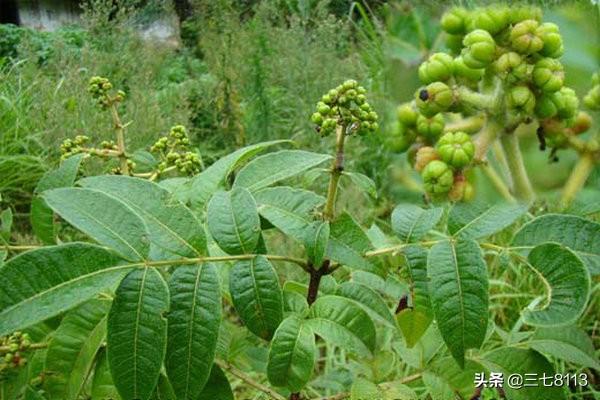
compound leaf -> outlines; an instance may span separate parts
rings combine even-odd
[[[582,330],[575,326],[557,328],[540,328],[536,330],[529,342],[529,345],[538,352],[589,368],[593,368],[600,371],[600,363],[594,353],[595,352],[593,343],[590,337]]]
[[[403,242],[412,242],[420,239],[432,229],[439,222],[443,212],[442,208],[423,209],[413,204],[400,204],[393,210],[391,220],[393,230]]]
[[[142,219],[128,206],[114,197],[95,190],[76,188],[60,188],[47,191],[43,193],[43,198],[52,209],[69,223],[88,235],[102,245],[113,249],[127,259],[133,261],[140,261],[147,258],[149,250],[149,242],[146,226]]]
[[[523,311],[523,321],[529,325],[540,326],[548,326],[567,325],[575,322],[584,311],[590,292],[590,280],[589,273],[582,261],[577,255],[567,248],[555,243],[546,243],[536,247],[529,253],[528,260],[529,265],[536,270],[546,285],[548,296],[547,302],[539,309],[527,309]]]
[[[447,241],[440,241],[431,248],[428,258],[428,273],[430,277],[429,291],[434,312],[440,332],[451,353],[460,366],[464,366],[464,354],[467,349],[480,347],[485,337],[488,321],[488,279],[486,265],[482,256],[481,250],[477,243],[471,240],[459,240],[455,242]]]
[[[150,254],[152,259],[165,259],[176,255],[186,257],[196,257],[206,254],[206,239],[203,227],[190,210],[178,201],[174,197],[169,191],[154,183],[147,180],[125,176],[114,175],[90,177],[79,181],[80,185],[87,188],[97,190],[117,198],[129,206],[143,219],[146,224],[152,246]]]
[[[250,331],[265,340],[269,340],[283,319],[283,297],[277,274],[271,263],[263,256],[258,256],[250,260],[245,260],[237,262],[230,271],[229,283],[230,291],[234,306],[241,319]]]
[[[305,321],[295,315],[291,315],[283,321],[276,331],[272,340],[269,352],[267,367],[267,376],[271,385],[282,387],[287,387],[290,391],[295,392],[300,391],[311,378],[314,367],[317,350],[313,331],[309,328]]]
[[[282,180],[287,179],[302,173],[330,159],[331,155],[320,154],[299,150],[284,150],[272,153],[258,157],[250,162],[244,167],[238,173],[234,183],[234,187],[244,187],[251,191],[256,191],[260,189],[271,185]]]
[[[117,283],[131,267],[127,265],[122,265],[122,259],[105,249],[95,245],[83,243],[72,243],[59,246],[50,246],[23,253],[9,260],[0,270],[0,337],[55,316],[87,300],[102,290],[111,287]]]
[[[183,400],[192,399],[196,400],[208,379],[215,355],[221,319],[221,291],[217,268],[213,264],[181,266],[176,268],[169,281],[169,290],[171,294],[168,318],[168,330],[167,353],[165,363],[166,371],[177,398]]]
[[[537,218],[524,225],[513,238],[513,246],[525,246],[534,247],[537,245],[548,242],[557,242],[567,247],[576,252],[585,263],[592,275],[596,275],[600,274],[600,224],[585,219],[580,217],[569,215],[549,214]]]
[[[169,303],[169,294],[167,285],[157,269],[146,267],[132,270],[123,280],[117,289],[113,303],[108,315],[107,328],[107,352],[112,378],[121,396],[125,399],[137,399],[146,400],[150,398],[157,384],[166,350],[167,322],[164,316],[168,309]]]
[[[208,216],[207,220],[210,233],[221,249],[229,254],[249,254],[255,251],[260,239],[260,220],[255,201],[249,191],[244,188],[235,188],[227,192],[216,192],[209,202],[208,207]]]

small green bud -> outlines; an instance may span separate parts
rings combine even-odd
[[[465,9],[460,7],[456,7],[451,9],[444,14],[441,19],[441,26],[444,31],[450,34],[455,34],[453,35],[461,34],[466,32],[466,21],[470,13]]]
[[[474,143],[469,135],[463,132],[450,132],[443,135],[439,140],[436,147],[441,159],[452,167],[460,169],[468,165],[472,160],[474,155],[475,149]]]
[[[484,68],[492,62],[495,56],[496,50],[496,45],[494,40],[488,32],[480,29],[476,29],[465,36],[463,43],[464,47],[463,58],[464,62],[468,67],[476,69]]]
[[[494,69],[500,78],[510,84],[513,84],[524,81],[528,78],[529,72],[528,65],[518,53],[512,52],[502,54],[494,64]]]
[[[533,113],[535,106],[535,96],[527,86],[516,86],[509,90],[507,97],[507,106],[511,109],[519,113],[527,115]]]
[[[359,104],[359,106],[365,103],[367,99],[365,95],[363,94],[358,94],[356,97],[355,101],[358,106]]]
[[[558,109],[557,116],[561,119],[565,120],[570,119],[576,116],[578,111],[579,105],[579,100],[574,90],[567,87],[563,87],[558,93],[562,96],[562,100],[561,107]]]
[[[553,58],[557,58],[561,57],[564,52],[564,48],[561,34],[557,25],[553,23],[544,23],[537,29],[537,33],[541,38],[543,42],[543,47],[540,51],[540,54],[544,56]]]
[[[428,60],[422,63],[418,70],[418,74],[421,81],[426,84],[438,81],[446,81],[452,76],[452,70],[453,60],[451,56],[445,53],[435,53],[430,56]]]
[[[321,101],[326,104],[331,104],[333,99],[332,98],[329,94],[325,94],[324,96],[323,94]]]
[[[492,6],[476,10],[471,17],[471,24],[474,29],[481,29],[486,31],[493,35],[497,34],[508,26],[509,22],[509,18],[510,10],[505,6]]]
[[[331,108],[329,106],[322,102],[319,102],[317,105],[317,112],[324,116],[329,114],[331,112]]]
[[[510,23],[515,24],[527,20],[535,20],[541,23],[542,17],[542,10],[538,7],[527,5],[523,5],[515,7],[511,6],[509,18],[510,18]]]
[[[353,80],[348,80],[344,82],[342,86],[344,90],[348,90],[356,88],[358,85],[357,81]]]
[[[532,75],[534,84],[544,92],[554,92],[562,88],[564,81],[564,70],[562,65],[558,60],[551,58],[544,58],[535,63]]]
[[[324,118],[323,120],[323,115],[318,112],[316,112],[312,114],[311,119],[312,122],[317,125],[322,125]]]
[[[447,34],[446,37],[446,46],[450,51],[453,54],[459,54],[461,51],[463,47],[463,43],[464,37],[463,35],[455,35]]]
[[[433,160],[425,166],[422,172],[422,176],[426,192],[432,195],[446,194],[452,187],[454,182],[453,173],[449,166],[442,161],[437,160]]]
[[[434,82],[423,88],[418,90],[415,95],[416,104],[422,114],[430,117],[441,112],[448,111],[454,102],[454,98],[452,90],[445,84],[441,82]]]
[[[339,93],[340,92],[336,89],[331,89],[328,93],[328,94],[332,100],[333,101],[338,97]]]
[[[442,114],[438,114],[430,118],[425,117],[427,116],[419,115],[417,119],[416,129],[418,134],[423,137],[429,142],[433,142],[442,134],[445,124],[445,122]]]
[[[554,92],[552,93],[545,93],[540,96],[536,101],[535,112],[537,117],[541,119],[551,118],[558,114],[558,110],[562,104],[562,95],[558,92]]]
[[[458,79],[463,79],[469,82],[479,82],[482,78],[484,74],[485,70],[483,69],[476,69],[468,67],[464,62],[463,58],[459,56],[453,60],[453,72],[454,76]]]
[[[538,21],[530,19],[520,22],[513,27],[510,34],[511,45],[514,50],[522,54],[532,54],[542,50],[544,44],[542,39],[539,35],[538,30],[539,25]]]
[[[596,84],[586,95],[583,100],[586,107],[592,110],[600,110],[600,85]]]
[[[408,127],[414,127],[416,124],[418,116],[418,113],[410,103],[406,103],[399,106],[397,112],[398,121],[402,124]]]
[[[385,144],[387,148],[396,153],[404,153],[415,141],[416,135],[412,129],[408,129],[401,123],[396,122],[392,124],[385,140]]]

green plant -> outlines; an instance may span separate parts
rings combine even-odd
[[[551,149],[550,160],[554,162],[558,150],[569,148],[577,151],[580,160],[564,188],[561,202],[566,207],[583,187],[594,166],[600,159],[600,146],[595,132],[585,141],[579,137],[591,128],[591,117],[579,109],[579,100],[574,90],[564,85],[565,73],[560,58],[565,50],[558,26],[552,23],[543,23],[541,10],[532,6],[519,6],[515,12],[502,4],[470,10],[459,8],[450,9],[442,18],[441,26],[447,34],[449,53],[433,53],[419,68],[419,77],[425,86],[416,91],[414,103],[401,105],[398,111],[398,122],[392,133],[395,141],[402,140],[399,150],[417,153],[420,147],[436,145],[439,157],[429,158],[434,165],[430,168],[420,164],[416,169],[422,171],[426,191],[433,200],[447,199],[460,200],[464,178],[472,168],[481,167],[500,194],[510,201],[516,198],[529,201],[537,197],[525,168],[519,142],[519,132],[537,133],[541,150]],[[593,80],[594,86],[586,97],[584,103],[591,110],[598,109],[597,76]],[[454,171],[454,181],[456,186],[453,191],[442,160]],[[506,181],[495,168],[499,167],[509,172]],[[497,167],[487,157],[492,148]]]
[[[479,374],[572,374],[551,386],[497,389],[506,399],[564,399],[598,394],[588,384],[593,378],[591,370],[600,370],[593,343],[581,324],[595,317],[598,285],[592,288],[590,276],[600,273],[600,223],[568,214],[530,215],[528,204],[457,204],[423,208],[408,203],[396,206],[389,223],[365,230],[340,204],[339,181],[346,176],[362,191],[373,187],[368,177],[346,169],[346,150],[376,130],[378,117],[368,106],[367,93],[356,81],[348,80],[322,97],[312,118],[323,141],[335,135],[334,155],[284,149],[260,154],[289,141],[264,142],[237,149],[191,178],[168,178],[158,182],[124,174],[77,177],[83,153],[66,158],[58,169],[50,172],[38,183],[37,198],[50,212],[34,213],[39,239],[56,246],[15,245],[3,221],[4,243],[0,265],[0,316],[1,354],[12,354],[0,370],[0,391],[10,399],[23,395],[40,398],[205,399],[233,399],[232,381],[243,382],[235,391],[241,399],[259,395],[276,400],[406,398],[475,398],[497,391],[477,384]],[[438,141],[438,148],[418,153],[429,160],[422,171],[434,192],[446,193],[446,186],[457,186],[457,171],[471,156],[470,140],[462,134],[447,134]],[[330,180],[324,196],[298,184],[298,177],[314,173],[326,172]],[[99,98],[106,107],[115,106],[112,90],[101,78],[91,84],[103,86]],[[68,241],[55,227],[67,223],[80,232],[79,241]],[[13,362],[16,349],[29,352],[27,365]],[[281,238],[290,238],[296,245],[276,246]],[[506,316],[504,297],[515,302]],[[169,139],[182,140],[181,127]],[[6,260],[5,255],[25,251]]]

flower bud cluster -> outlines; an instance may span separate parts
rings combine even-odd
[[[30,349],[31,345],[31,340],[28,334],[17,331],[11,335],[0,338],[0,371],[15,369],[26,365],[27,361],[23,353]]]
[[[163,173],[169,168],[174,168],[183,174],[192,175],[197,174],[201,169],[201,161],[198,154],[189,150],[190,143],[186,128],[180,124],[172,127],[168,135],[160,138],[151,146],[151,151],[159,154],[160,160],[158,167],[158,174]]]
[[[76,154],[78,154],[87,151],[85,146],[90,140],[89,136],[84,135],[78,135],[73,139],[68,138],[64,140],[60,146],[60,150],[62,159],[64,159]]]
[[[584,98],[584,105],[588,108],[595,111],[600,111],[600,72],[596,72],[592,77],[592,87],[589,91]]]
[[[90,79],[88,89],[89,92],[96,101],[101,108],[105,109],[111,106],[116,103],[122,102],[125,98],[125,94],[122,90],[118,90],[115,95],[110,95],[113,88],[112,84],[107,78],[95,76]]]
[[[345,129],[344,134],[349,135],[355,134],[362,135],[375,132],[379,129],[378,120],[378,115],[367,101],[366,94],[366,89],[358,84],[355,80],[348,80],[321,97],[321,101],[317,102],[316,111],[311,115],[311,120],[317,127],[317,132],[324,137],[329,135],[336,131],[338,127]]]

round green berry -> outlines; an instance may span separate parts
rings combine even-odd
[[[586,107],[592,110],[600,110],[600,85],[596,85],[587,93],[583,100]]]
[[[322,125],[324,120],[322,114],[316,112],[312,114],[311,119],[312,122],[317,125]]]
[[[558,60],[551,58],[544,58],[538,61],[537,61],[534,67],[532,75],[534,84],[540,89],[545,92],[554,92],[562,88],[564,81],[564,70],[562,65]]]
[[[453,58],[449,55],[445,53],[435,53],[430,56],[428,60],[422,63],[418,70],[418,74],[421,81],[426,84],[438,81],[446,81],[452,76],[452,70]]]
[[[460,80],[461,79],[470,82],[479,82],[483,77],[485,70],[472,68],[466,65],[462,57],[460,56],[453,60],[453,73],[456,78]]]
[[[463,47],[463,43],[464,37],[463,35],[457,35],[447,34],[446,37],[446,46],[450,51],[453,54],[459,54],[461,51]]]
[[[466,32],[466,22],[470,13],[465,9],[460,7],[456,7],[451,9],[444,14],[441,19],[441,26],[444,31],[450,34],[456,35],[461,34]]]
[[[509,90],[506,98],[507,102],[507,106],[512,110],[518,113],[525,115],[533,113],[535,106],[535,96],[527,86],[516,86]]]
[[[454,181],[453,173],[450,167],[445,162],[438,160],[433,160],[425,166],[422,172],[422,176],[426,192],[432,195],[444,194],[450,191],[453,185]]]
[[[492,62],[495,56],[496,50],[496,45],[492,36],[486,31],[480,29],[476,29],[465,36],[463,43],[464,47],[463,58],[464,62],[468,67],[476,69],[484,68]]]
[[[458,169],[465,167],[472,161],[475,151],[475,146],[470,136],[463,132],[450,132],[443,135],[439,140],[436,146],[441,159],[449,165]]]
[[[541,38],[543,42],[543,47],[539,53],[544,56],[553,58],[557,58],[561,57],[564,52],[564,48],[561,34],[557,25],[553,23],[544,23],[538,28],[536,32]]]
[[[499,57],[494,64],[494,69],[498,76],[507,83],[512,84],[524,81],[528,78],[529,72],[528,65],[518,53],[512,52],[508,52]]]
[[[493,35],[494,35],[505,29],[509,25],[510,11],[506,6],[492,6],[476,10],[471,17],[471,24],[474,29],[481,29],[486,31]]]
[[[552,93],[545,93],[538,97],[536,101],[535,110],[536,116],[541,119],[551,118],[557,115],[559,108],[563,105],[562,95],[558,92],[554,92]]]
[[[561,104],[557,112],[557,116],[561,119],[565,120],[570,119],[576,116],[579,108],[579,100],[574,90],[567,87],[562,87],[559,92],[558,92],[562,98]]]
[[[398,121],[402,124],[408,127],[414,127],[416,124],[418,116],[419,115],[412,105],[412,104],[408,103],[404,103],[398,107],[397,112]]]
[[[415,142],[416,136],[415,132],[411,129],[407,129],[404,125],[398,122],[392,124],[385,140],[385,144],[387,148],[396,153],[403,153],[408,150],[411,145]]]
[[[416,128],[419,135],[423,137],[429,142],[434,142],[442,133],[444,129],[445,123],[444,119],[442,114],[438,114],[430,118],[423,115],[419,115],[417,119]]]
[[[529,19],[518,23],[519,24],[514,25],[510,33],[510,39],[512,48],[517,52],[523,54],[532,54],[542,50],[544,43],[538,32],[539,25],[538,21]]]
[[[426,116],[433,116],[438,113],[448,111],[454,102],[454,98],[452,90],[445,84],[441,82],[434,82],[423,88],[418,90],[415,95],[416,104],[422,114]]]

